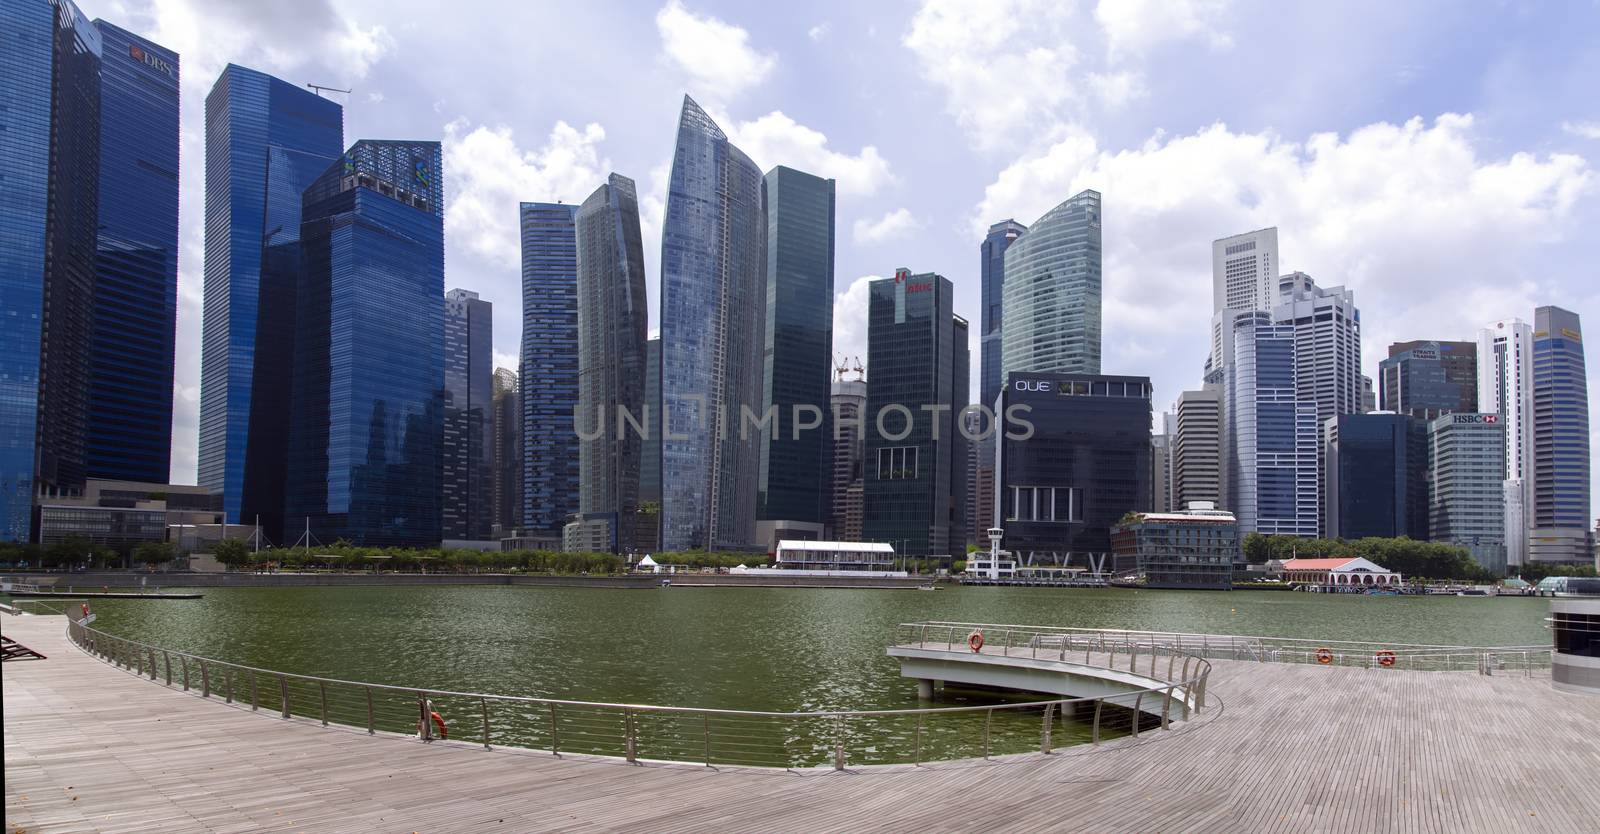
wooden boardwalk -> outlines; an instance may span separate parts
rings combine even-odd
[[[1208,690],[1208,715],[1176,731],[1001,761],[800,773],[552,758],[549,754],[405,739],[282,719],[163,687],[89,657],[67,641],[61,617],[3,617],[0,630],[49,655],[46,661],[7,664],[4,673],[5,834],[82,831],[163,832],[909,831],[1372,832],[1600,831],[1600,698],[1558,693],[1546,679],[1216,661]]]

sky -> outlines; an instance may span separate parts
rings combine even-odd
[[[661,222],[681,96],[693,95],[763,170],[781,164],[837,179],[835,356],[865,358],[866,282],[901,267],[942,273],[956,284],[958,313],[977,323],[980,240],[989,223],[1012,217],[1026,224],[1085,187],[1103,193],[1103,373],[1150,375],[1159,410],[1199,383],[1211,311],[1210,241],[1270,225],[1279,228],[1282,269],[1353,289],[1363,318],[1363,371],[1373,377],[1391,341],[1474,338],[1480,325],[1555,303],[1600,326],[1600,2],[1451,4],[1443,1],[1282,4],[1258,0],[928,0],[754,4],[705,0],[553,2],[462,0],[442,12],[434,0],[78,0],[80,7],[180,52],[182,84],[182,239],[172,482],[195,481],[203,254],[204,96],[229,61],[301,82],[344,88],[346,145],[362,138],[442,140],[446,197],[446,287],[474,289],[494,305],[496,366],[516,367],[520,325],[518,201],[581,201],[614,170],[638,181],[654,332]],[[1590,356],[1590,389],[1600,375],[1600,356]]]

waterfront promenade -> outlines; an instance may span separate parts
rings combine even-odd
[[[1555,692],[1547,677],[1490,676],[1216,660],[1211,674],[1205,714],[1168,732],[986,762],[795,772],[584,760],[450,742],[431,743],[279,717],[162,686],[88,656],[67,640],[63,617],[0,617],[0,630],[49,656],[48,660],[7,663],[4,672],[6,832],[125,831],[844,831],[1062,830],[1101,831],[1586,831],[1600,816],[1600,698]]]

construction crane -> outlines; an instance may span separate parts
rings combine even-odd
[[[350,94],[352,90],[336,88],[309,83],[305,85],[312,89],[320,96],[325,92],[334,92]]]

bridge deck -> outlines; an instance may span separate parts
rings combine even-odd
[[[461,831],[956,830],[1215,831],[1593,831],[1600,811],[1600,698],[1555,692],[1548,679],[1216,661],[1208,691],[1209,717],[1174,732],[1001,762],[964,762],[925,767],[794,773],[553,759],[546,754],[417,741],[290,721],[163,688],[90,658],[66,641],[60,617],[5,617],[0,629],[51,656],[48,661],[7,664],[4,675],[5,811],[7,831]]]

